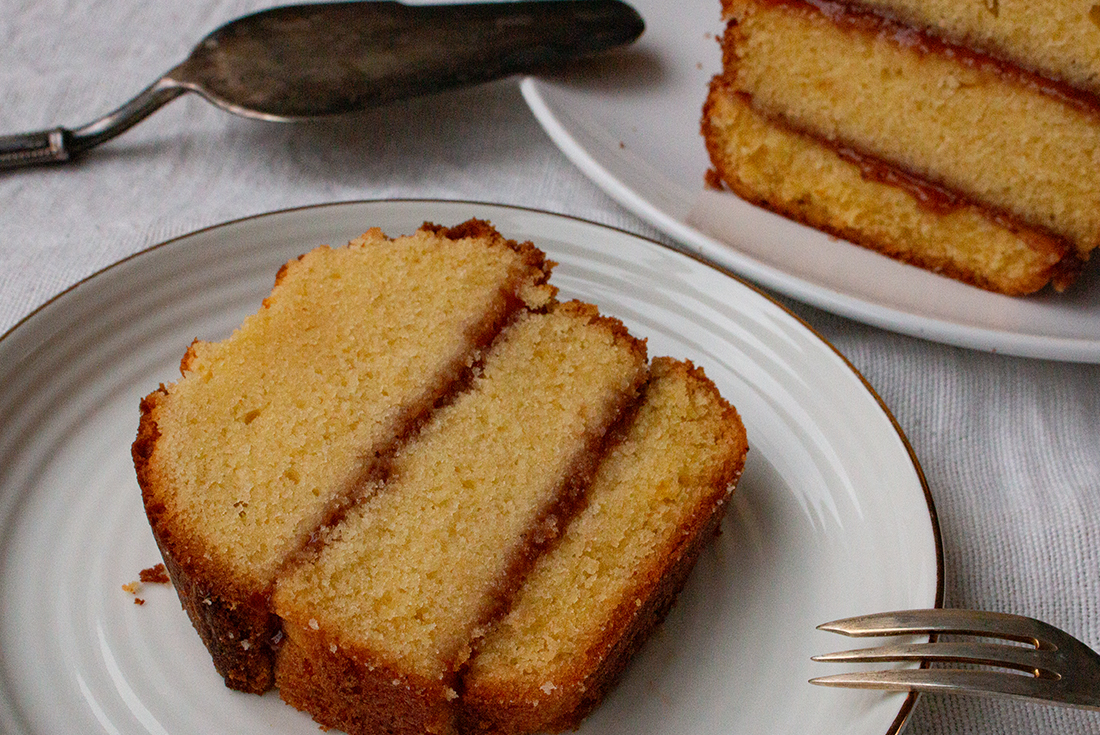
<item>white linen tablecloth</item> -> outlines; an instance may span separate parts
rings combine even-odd
[[[611,200],[566,160],[538,126],[511,80],[322,123],[283,126],[236,118],[189,94],[75,165],[0,173],[0,335],[53,295],[111,263],[165,239],[223,221],[286,207],[355,199],[438,198],[508,203],[574,215],[658,239],[665,238]],[[897,335],[796,304],[786,303],[852,361],[891,409],[924,468],[939,516],[946,559],[946,606],[1014,612],[1044,619],[1100,649],[1100,481],[1100,367],[985,354]],[[6,0],[0,7],[0,134],[83,124],[120,104],[183,58],[195,42],[223,21],[276,3],[259,0],[199,0],[154,3],[135,0]],[[1036,733],[1053,735],[1100,732],[1100,714],[1002,700],[925,695],[910,719],[907,733]]]

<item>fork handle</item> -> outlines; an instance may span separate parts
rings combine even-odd
[[[57,162],[63,162],[69,160],[71,156],[72,133],[68,129],[59,127],[52,129],[28,133],[0,136],[0,168],[12,168]]]

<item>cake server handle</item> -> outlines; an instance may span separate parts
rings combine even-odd
[[[0,168],[11,168],[36,165],[42,163],[67,161],[71,155],[70,149],[71,133],[68,129],[58,127],[53,129],[21,134],[0,136]]]
[[[277,7],[238,18],[210,32],[181,63],[114,112],[76,129],[56,128],[29,133],[0,136],[0,169],[67,161],[128,129],[173,98],[192,90],[227,112],[270,121],[292,121],[357,111],[396,100],[506,77],[633,42],[644,30],[644,19],[622,0],[523,0],[415,5],[388,0],[309,3]]]
[[[33,132],[0,136],[0,169],[4,169],[67,161],[74,156],[88,149],[120,134],[147,117],[165,104],[189,90],[165,75],[132,99],[114,111],[83,126],[71,129],[62,127]]]

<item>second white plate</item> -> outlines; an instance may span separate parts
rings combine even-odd
[[[942,559],[935,517],[919,467],[889,413],[844,359],[777,304],[725,274],[655,243],[586,222],[529,210],[475,203],[398,201],[342,204],[276,213],[219,226],[165,243],[105,270],[50,302],[0,339],[0,731],[12,735],[106,732],[113,735],[316,734],[311,718],[269,696],[246,695],[226,689],[170,587],[148,585],[139,592],[143,606],[121,588],[160,559],[145,518],[130,456],[141,396],[178,377],[179,360],[192,338],[221,339],[259,306],[281,264],[318,244],[341,244],[374,225],[393,235],[414,231],[425,219],[452,225],[471,217],[489,218],[508,237],[532,240],[560,264],[552,277],[564,296],[589,300],[648,340],[650,354],[689,357],[702,366],[744,418],[751,444],[747,468],[718,540],[705,551],[677,605],[610,697],[584,725],[581,732],[613,735],[812,732],[821,735],[882,735],[899,727],[915,700],[904,695],[816,688],[806,680],[837,670],[809,659],[844,643],[814,627],[828,620],[875,611],[937,606],[942,588]]]
[[[722,68],[717,38],[722,31],[719,0],[631,0],[646,21],[646,32],[632,48],[574,68],[569,74],[524,79],[520,87],[535,116],[566,155],[612,197],[678,242],[685,250],[774,290],[826,310],[888,329],[949,344],[1024,356],[1100,363],[1100,275],[1095,267],[1069,292],[1025,298],[1009,298],[980,290],[890,259],[796,223],[704,185],[704,174],[710,165],[698,127],[709,80]]]

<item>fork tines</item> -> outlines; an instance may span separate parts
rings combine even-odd
[[[1100,708],[1100,656],[1072,636],[1041,621],[1013,615],[962,610],[933,609],[893,612],[855,617],[822,624],[819,629],[855,637],[950,634],[1000,639],[1014,643],[937,641],[891,644],[880,647],[851,650],[812,657],[817,662],[919,662],[922,668],[896,668],[883,671],[847,673],[810,679],[811,683],[828,686],[995,695],[1030,698],[1072,706]],[[931,664],[958,663],[972,666],[968,668],[927,667]],[[973,666],[995,667],[994,671],[978,669]]]

